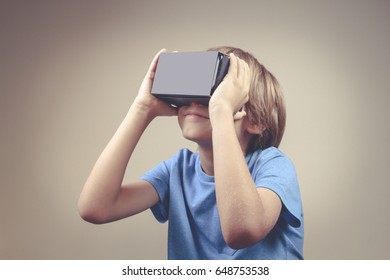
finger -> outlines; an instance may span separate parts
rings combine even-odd
[[[167,111],[166,116],[177,116],[178,114],[178,108],[170,106],[168,107],[170,107]]]
[[[241,59],[238,59],[239,69],[239,76],[236,78],[239,80],[243,87],[244,92],[246,92],[247,93],[249,91],[251,75],[250,74],[250,70],[248,65],[247,62]]]
[[[233,117],[234,120],[239,120],[243,118],[247,115],[245,111],[243,110],[239,110],[241,111],[236,112]]]
[[[240,79],[244,79],[246,77],[247,71],[247,63],[242,59],[238,58],[238,78]]]
[[[229,74],[233,77],[237,77],[237,57],[234,55],[236,54],[230,53],[229,58],[230,56],[230,64],[228,72],[228,76]]]
[[[165,48],[163,48],[156,54],[151,63],[147,73],[148,78],[153,79],[155,74],[158,62],[158,60],[160,56],[160,54],[167,51]]]
[[[161,49],[155,56],[152,61],[145,75],[142,83],[140,87],[140,90],[144,92],[150,92],[154,78],[157,66],[158,60],[160,56],[161,53],[166,52],[166,49]]]
[[[249,92],[251,80],[251,72],[249,66],[247,62],[243,61],[244,77],[244,81],[243,79],[244,85],[244,87],[247,92]]]
[[[178,114],[178,108],[171,105],[161,100],[158,99],[155,101],[159,103],[156,106],[157,109],[158,107],[158,115],[163,116],[177,116]]]

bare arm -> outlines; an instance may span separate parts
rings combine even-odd
[[[243,248],[251,245],[263,239],[274,226],[279,216],[281,208],[281,201],[275,193],[265,188],[257,188],[251,176],[246,163],[242,147],[242,140],[237,139],[236,132],[235,119],[243,119],[245,112],[236,112],[248,101],[249,79],[249,68],[244,62],[231,55],[231,65],[228,73],[220,87],[214,94],[210,102],[209,110],[212,127],[213,150],[214,156],[214,170],[216,189],[216,196],[223,236],[228,245],[234,248]]]
[[[155,117],[163,115],[176,115],[176,110],[170,106],[153,97],[150,92],[159,55],[163,51],[160,51],[153,60],[140,88],[139,92],[134,102],[131,106],[126,116],[98,159],[89,176],[80,195],[78,206],[79,212],[82,218],[93,223],[104,223],[116,220],[139,213],[149,208],[158,202],[158,196],[156,191],[149,183],[140,180],[125,186],[121,186],[129,160],[142,134],[149,124]]]

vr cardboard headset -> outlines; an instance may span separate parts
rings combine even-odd
[[[202,52],[183,52],[161,53],[158,62],[151,93],[155,96],[176,107],[187,105],[194,102],[207,105],[214,91],[223,79],[228,70],[229,64],[229,57],[221,52],[215,51],[204,51]]]

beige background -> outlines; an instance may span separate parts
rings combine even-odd
[[[390,56],[390,1],[239,1],[239,8],[236,1],[0,1],[0,173],[0,259],[166,259],[166,226],[156,222],[149,211],[132,218],[110,224],[97,226],[83,222],[78,216],[76,205],[81,188],[95,161],[128,109],[152,57],[162,46],[172,50],[202,50],[212,46],[224,44],[241,47],[255,54],[279,79],[285,91],[288,113],[287,130],[281,148],[294,162],[298,171],[305,213],[305,255],[307,259],[390,259],[389,179],[389,92],[388,88]],[[169,157],[181,147],[195,148],[193,144],[182,139],[175,118],[157,119],[146,132],[132,160],[135,173],[126,175],[126,181],[137,178],[160,161]]]

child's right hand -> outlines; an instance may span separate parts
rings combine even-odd
[[[162,116],[173,116],[177,115],[177,109],[153,96],[151,93],[152,86],[159,57],[161,53],[166,51],[166,49],[161,49],[156,55],[151,63],[149,68],[145,76],[141,85],[137,96],[133,104],[137,105],[140,109],[144,110],[153,117]]]

